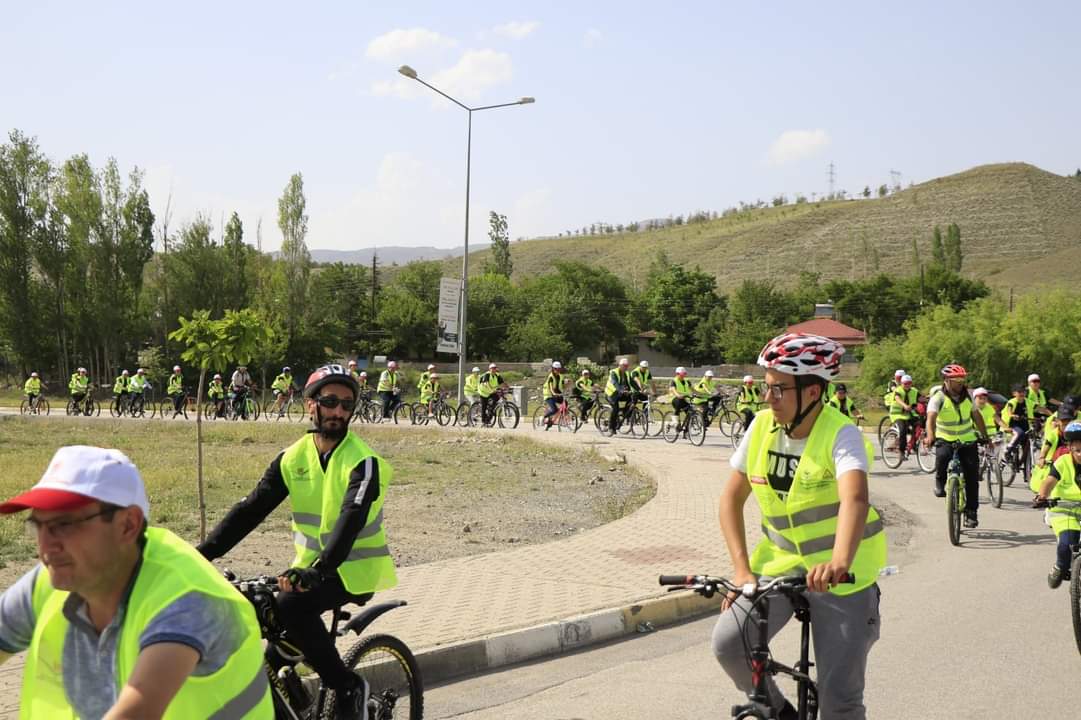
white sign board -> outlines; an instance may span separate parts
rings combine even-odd
[[[461,280],[457,278],[445,278],[441,278],[437,321],[438,325],[436,352],[457,354],[460,350],[459,333],[458,329],[459,319],[459,306],[461,291]]]

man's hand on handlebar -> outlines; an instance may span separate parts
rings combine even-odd
[[[758,579],[752,572],[745,574],[736,574],[733,578],[732,582],[740,586],[751,585],[757,585]],[[721,608],[722,613],[728,610],[733,604],[738,597],[740,597],[740,593],[734,592],[728,592],[722,601]]]
[[[846,580],[849,573],[849,565],[832,560],[829,562],[820,564],[811,568],[806,577],[807,589],[814,592],[826,592],[832,587]]]
[[[301,568],[291,567],[280,574],[277,579],[279,589],[288,592],[303,592],[316,589],[321,585],[323,578],[321,571],[315,567]]]

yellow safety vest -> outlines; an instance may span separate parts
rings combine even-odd
[[[996,413],[993,405],[989,401],[979,409],[984,420],[985,426],[989,434],[995,432],[996,425],[995,418]]]
[[[746,410],[756,411],[760,402],[759,388],[754,385],[749,386],[743,385],[740,389],[739,395],[737,401],[737,410],[741,411]]]
[[[672,384],[676,391],[682,395],[693,395],[693,389],[690,380],[677,376],[672,379]]]
[[[1075,465],[1071,454],[1065,454],[1055,461],[1054,466],[1058,471],[1060,478],[1048,497],[1072,501],[1081,501],[1081,490],[1076,481]],[[1081,531],[1081,522],[1079,518],[1081,514],[1081,509],[1075,508],[1060,508],[1054,507],[1049,509],[1052,528],[1057,536],[1066,530]]]
[[[464,392],[467,394],[471,394],[475,395],[479,393],[479,375],[475,373],[472,373],[465,377]]]
[[[768,483],[769,451],[776,436],[772,410],[763,410],[756,414],[747,448],[747,470],[751,488],[761,510],[763,539],[754,549],[750,561],[752,571],[761,575],[778,576],[798,570],[807,571],[814,566],[831,560],[836,536],[840,504],[832,452],[837,433],[852,421],[834,408],[824,405],[813,427],[797,466],[791,490],[783,501]],[[856,583],[837,585],[829,591],[839,596],[855,593],[875,583],[880,570],[887,562],[887,543],[882,521],[874,506],[868,508],[865,529],[850,569]],[[873,458],[873,449],[865,439],[868,462]]]
[[[556,395],[562,395],[564,383],[563,375],[550,372],[545,381],[542,391],[542,395],[545,400]]]
[[[324,472],[313,436],[308,433],[286,450],[280,464],[283,480],[288,490],[292,513],[292,527],[296,552],[292,565],[296,567],[309,567],[319,556],[335,527],[349,482],[350,472],[365,458],[374,457],[377,463],[380,487],[379,496],[372,505],[364,526],[358,534],[346,559],[337,570],[346,589],[355,595],[389,589],[397,584],[394,562],[387,546],[383,524],[383,504],[393,472],[389,464],[374,453],[359,437],[350,431],[333,452]]]
[[[616,368],[609,371],[604,393],[610,397],[615,395],[620,391],[623,386],[630,388],[630,374],[626,371],[622,371]]]
[[[420,386],[420,402],[427,403],[433,400],[435,396],[440,390],[438,380],[434,381],[429,378]]]
[[[842,400],[835,395],[826,403],[838,410],[844,415],[848,417],[852,417],[855,406],[851,398],[848,397],[844,398],[842,407]]]
[[[486,398],[492,395],[499,387],[502,383],[501,375],[492,371],[487,371],[479,378],[478,385],[478,392],[480,396]]]
[[[916,410],[907,411],[903,408],[898,400],[898,395],[905,404],[910,406],[914,406],[918,398],[918,393],[915,387],[911,388],[906,392],[902,386],[898,386],[891,397],[890,408],[890,417],[891,421],[904,420],[914,416]]]
[[[24,393],[28,395],[40,395],[41,383],[40,378],[28,378],[24,384]]]
[[[390,370],[386,370],[381,373],[377,387],[377,392],[389,392],[397,386],[397,373]]]
[[[951,442],[973,442],[978,439],[972,418],[972,400],[966,395],[960,404],[956,404],[951,398],[940,390],[935,397],[942,395],[942,404],[936,420],[935,430],[936,438]]]
[[[113,392],[114,394],[118,394],[128,391],[130,384],[130,377],[126,377],[122,375],[117,377],[114,383]]]
[[[195,591],[232,602],[236,608],[235,618],[244,625],[246,632],[242,644],[218,671],[206,676],[188,676],[163,716],[167,720],[219,717],[270,720],[274,715],[270,691],[263,665],[263,652],[259,626],[252,605],[226,581],[218,571],[191,546],[165,528],[148,528],[142,562],[129,597],[116,648],[115,680],[118,691],[125,686],[139,657],[141,632],[163,610],[183,595]],[[38,574],[33,593],[36,622],[24,669],[20,713],[22,719],[75,719],[76,715],[67,697],[63,683],[64,642],[70,626],[62,610],[69,593],[52,588],[48,572],[43,568]]]
[[[651,372],[649,369],[637,368],[630,372],[630,377],[639,392],[645,392],[648,388],[652,380]]]

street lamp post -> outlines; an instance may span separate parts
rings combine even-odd
[[[470,179],[471,161],[471,128],[473,112],[534,103],[534,97],[524,97],[514,102],[476,107],[470,107],[418,77],[416,71],[408,65],[404,65],[399,68],[399,73],[424,85],[467,111],[468,117],[465,217],[465,229],[461,289],[459,311],[459,336],[458,403],[463,402],[467,347],[467,298],[468,276],[469,233]]]

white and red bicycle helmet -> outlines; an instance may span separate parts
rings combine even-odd
[[[757,365],[792,376],[816,376],[831,382],[839,373],[840,362],[845,350],[840,343],[822,336],[802,333],[786,333],[769,341],[759,355]]]

